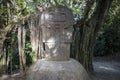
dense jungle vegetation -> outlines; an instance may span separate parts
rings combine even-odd
[[[93,52],[95,56],[103,56],[105,55],[119,53],[120,51],[120,1],[118,0],[0,0],[0,74],[7,73],[11,74],[15,72],[16,71],[24,72],[30,65],[39,59],[40,59],[44,58],[44,54],[42,42],[41,38],[40,17],[41,13],[48,7],[54,5],[63,5],[69,7],[73,12],[76,23],[73,27],[74,27],[73,38],[73,42],[71,45],[71,57],[76,59],[77,60],[82,63],[86,70],[91,72],[93,69],[92,62],[93,56]]]

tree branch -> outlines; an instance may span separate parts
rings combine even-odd
[[[98,31],[102,25],[104,21],[106,16],[108,13],[108,12],[113,0],[97,0],[98,2],[96,4],[96,8],[95,8],[90,20],[88,21],[90,21],[90,25],[93,25],[91,26],[96,28],[96,32],[98,32]]]
[[[86,6],[83,12],[83,18],[79,21],[78,22],[75,26],[78,27],[80,27],[80,25],[84,25],[86,21],[87,17],[88,19],[89,13],[94,3],[94,0],[88,0],[86,4]]]
[[[94,0],[88,0],[83,14],[84,19],[85,21],[87,17],[88,19],[89,13],[94,3]]]

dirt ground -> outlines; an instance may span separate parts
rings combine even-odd
[[[3,75],[0,79],[1,80],[25,80],[25,76],[23,72],[23,74],[17,73],[16,74],[10,75]]]
[[[93,62],[94,68],[94,72],[95,70],[94,75],[94,80],[120,80],[120,56],[116,56],[118,57],[95,57]]]
[[[119,58],[113,57],[94,57],[93,64],[94,67],[93,80],[120,80],[120,56],[117,57]],[[24,78],[24,74],[16,73],[18,74],[13,74],[12,76],[8,75],[3,75],[0,79],[1,80],[26,80]]]

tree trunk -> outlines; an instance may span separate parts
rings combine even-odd
[[[106,14],[107,16],[108,12],[108,11],[112,2],[112,0],[97,0],[96,5],[94,9],[93,13],[90,19],[88,17],[91,7],[92,9],[93,2],[91,2],[95,0],[88,0],[88,3],[90,3],[86,5],[86,7],[83,19],[80,20],[75,26],[75,30],[73,34],[73,39],[72,50],[73,50],[71,54],[71,56],[72,56],[80,62],[85,67],[88,72],[94,71],[93,70],[92,59],[93,55],[93,51],[97,35],[97,34],[101,27],[104,21],[105,17]]]
[[[5,43],[3,40],[5,36],[5,31],[3,27],[1,30],[0,28],[0,72],[3,73],[7,73],[8,65],[9,58],[8,53],[9,48],[8,50],[9,42],[6,38]]]
[[[21,71],[23,72],[25,70],[26,64],[26,55],[23,49],[25,48],[25,42],[26,34],[26,30],[24,25],[19,24],[18,27],[18,43],[19,53],[20,67]]]
[[[5,67],[3,67],[5,64],[5,59],[3,51],[3,46],[2,35],[0,33],[0,74],[4,73],[2,72],[5,71]]]
[[[28,22],[30,30],[30,39],[32,47],[32,50],[35,54],[33,60],[34,62],[38,59],[40,58],[41,59],[43,55],[42,54],[42,44],[41,40],[42,38],[41,33],[40,20],[39,21],[40,17],[40,13],[39,13],[37,14],[36,14],[30,18],[30,20]]]

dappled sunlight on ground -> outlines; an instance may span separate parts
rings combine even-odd
[[[104,70],[116,72],[117,70],[111,67],[101,66],[97,67]]]
[[[96,78],[95,80],[120,80],[120,62],[116,61],[118,62],[110,60],[108,61],[107,59],[107,62],[104,58],[103,61],[101,58],[100,60],[96,58],[94,61],[93,66],[94,64],[94,70],[95,70],[94,74]]]
[[[18,73],[20,72],[10,75],[4,74],[1,76],[0,75],[0,80],[25,80],[25,73]]]

